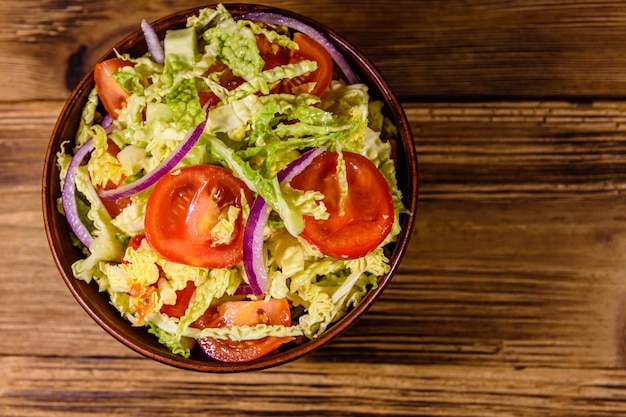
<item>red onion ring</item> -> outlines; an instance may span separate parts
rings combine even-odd
[[[243,263],[244,271],[247,277],[252,294],[257,295],[262,295],[266,293],[269,288],[269,282],[263,256],[263,246],[264,228],[271,212],[271,208],[261,196],[257,196],[252,205],[250,211],[246,224],[243,237],[244,251]],[[325,151],[325,147],[317,147],[305,153],[278,173],[277,178],[281,183],[288,182],[300,173],[318,156]]]
[[[157,63],[162,65],[164,62],[164,50],[160,40],[157,34],[152,26],[144,19],[142,19],[141,24],[141,28],[143,32],[146,42],[149,51],[151,55],[153,60]]]
[[[251,291],[254,295],[262,295],[268,290],[269,284],[263,256],[263,238],[264,228],[270,214],[271,208],[262,197],[258,196],[252,204],[247,222],[245,227],[243,236],[244,246],[243,267],[248,280]]]
[[[277,25],[283,25],[309,36],[325,48],[329,53],[346,78],[349,84],[354,84],[359,82],[359,78],[354,72],[344,57],[339,51],[328,39],[324,34],[308,24],[300,20],[275,13],[267,12],[250,12],[239,17],[238,19],[248,20],[256,22],[260,22]]]
[[[88,248],[93,240],[93,236],[81,221],[78,213],[75,190],[75,184],[77,169],[85,158],[94,148],[91,138],[79,148],[73,157],[67,169],[61,196],[63,209],[71,230],[82,244]]]
[[[246,284],[242,284],[235,290],[234,295],[243,295],[252,294],[252,289],[250,285]]]
[[[99,195],[103,198],[112,200],[133,195],[148,188],[176,166],[193,147],[203,133],[209,113],[209,109],[207,107],[205,119],[189,133],[186,136],[178,145],[171,154],[154,169],[141,178],[131,183],[109,190],[102,190]]]
[[[104,116],[100,123],[100,126],[104,129],[106,134],[111,133],[111,132],[113,128],[113,119],[111,115],[107,113]]]

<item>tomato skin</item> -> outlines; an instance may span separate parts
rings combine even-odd
[[[261,57],[264,61],[264,71],[279,65],[284,65],[288,63],[296,63],[305,59],[317,62],[318,68],[314,71],[292,79],[285,80],[274,87],[272,91],[294,94],[307,93],[320,96],[324,93],[331,83],[333,72],[333,63],[332,58],[325,48],[308,36],[301,33],[296,33],[293,39],[300,48],[289,50],[269,41],[265,35],[255,35]],[[207,72],[223,71],[225,73],[220,78],[220,85],[231,90],[242,84],[245,80],[239,77],[234,76],[230,70],[221,62],[216,62]],[[214,105],[219,102],[219,98],[213,93],[209,92],[199,92],[201,106],[207,103]]]
[[[291,315],[288,301],[284,299],[276,299],[272,298],[268,300],[252,301],[236,301],[223,303],[215,309],[209,309],[204,317],[194,323],[194,327],[203,328],[212,328],[242,326],[252,326],[260,324],[291,326]],[[282,345],[295,339],[291,337],[284,337],[268,336],[261,339],[244,341],[234,341],[210,338],[203,338],[198,340],[198,344],[206,354],[214,359],[224,362],[246,362],[266,355],[272,352]]]
[[[217,95],[210,91],[201,91],[199,92],[198,92],[200,104],[203,108],[208,102],[209,106],[209,107],[213,107],[221,101],[219,97]]]
[[[176,290],[176,303],[171,305],[167,304],[163,304],[160,310],[160,312],[169,316],[170,317],[180,318],[185,314],[191,298],[195,291],[196,287],[193,281],[188,281],[186,287],[180,290]]]
[[[137,250],[141,245],[142,242],[145,237],[144,235],[140,234],[132,237],[129,241],[127,245],[127,248],[132,248],[133,250]]]
[[[261,57],[264,61],[263,71],[267,70],[279,65],[285,65],[288,61],[289,50],[274,43],[271,43],[265,35],[260,34],[255,36]],[[215,72],[222,72],[219,81],[220,85],[230,91],[244,83],[246,81],[241,77],[235,76],[230,69],[223,62],[218,61],[207,70],[207,74]],[[220,101],[219,97],[211,91],[198,91],[201,107],[208,103],[211,106],[217,105]]]
[[[231,171],[221,167],[210,165],[195,165],[182,168],[168,173],[157,182],[147,202],[145,218],[145,228],[146,238],[153,249],[166,259],[177,263],[208,268],[225,268],[233,266],[241,262],[243,255],[243,228],[241,212],[236,222],[232,241],[228,243],[218,243],[210,233],[211,229],[228,210],[231,205],[242,209],[242,191],[248,203],[252,201],[251,192],[242,181],[234,177]]]
[[[101,198],[102,203],[105,208],[112,217],[116,217],[122,212],[124,208],[128,207],[132,202],[131,197],[121,197],[117,199],[111,199]],[[102,189],[107,190],[113,189],[117,187],[116,185],[112,186],[111,187],[110,183]]]
[[[305,93],[309,93],[320,97],[324,93],[331,83],[333,72],[333,62],[332,58],[325,48],[308,36],[301,33],[296,33],[292,39],[298,44],[299,48],[290,50],[288,63],[295,63],[306,59],[316,61],[318,65],[317,69],[311,73],[308,73],[294,79],[285,80],[283,84],[283,92],[294,94]],[[314,83],[312,88],[307,84]]]
[[[108,60],[97,63],[94,68],[94,79],[100,100],[108,114],[114,119],[118,119],[118,111],[126,105],[126,101],[130,95],[122,86],[115,81],[112,75],[124,66],[130,66],[135,65],[131,62],[118,58],[113,58]]]
[[[286,48],[271,42],[264,34],[258,34],[256,37],[256,42],[260,52],[261,57],[264,61],[263,71],[267,70],[279,65],[283,65],[287,63],[289,58],[289,50]]]
[[[218,61],[210,67],[206,72],[206,74],[210,74],[214,72],[221,72],[219,80],[220,85],[230,91],[234,89],[246,81],[242,78],[234,75],[229,67],[221,61]],[[207,103],[211,106],[217,105],[221,100],[216,94],[209,90],[210,91],[200,91],[198,92],[200,104],[204,107]]]
[[[336,171],[338,153],[327,151],[319,156],[300,174],[291,181],[291,187],[302,190],[315,190],[324,194],[323,202],[326,206],[329,216],[327,220],[317,220],[310,216],[304,216],[305,227],[301,237],[319,249],[325,255],[338,259],[354,259],[364,256],[379,245],[390,232],[394,218],[394,207],[388,184],[384,177],[372,162],[364,156],[350,152],[342,152],[345,161],[348,190],[341,213],[340,200],[341,193]]]

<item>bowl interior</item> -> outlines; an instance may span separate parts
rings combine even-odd
[[[331,41],[346,57],[363,82],[368,84],[372,98],[384,101],[387,114],[395,123],[399,132],[397,163],[397,173],[399,186],[403,193],[405,206],[413,214],[401,216],[402,231],[393,249],[390,261],[391,271],[379,279],[379,286],[368,293],[358,306],[328,329],[318,338],[287,350],[249,362],[236,364],[216,362],[195,351],[188,360],[172,353],[143,328],[132,327],[109,303],[108,296],[99,292],[96,283],[88,284],[74,278],[70,266],[81,257],[81,252],[70,243],[66,219],[57,211],[57,200],[61,194],[56,156],[64,141],[73,141],[78,126],[82,108],[94,86],[92,67],[69,97],[59,117],[52,133],[44,165],[42,194],[45,229],[54,260],[63,278],[74,297],[85,310],[98,324],[119,341],[142,355],[175,367],[203,372],[235,372],[261,369],[281,364],[298,358],[320,347],[344,331],[366,311],[384,288],[396,270],[410,238],[417,205],[418,186],[417,169],[417,160],[410,128],[403,110],[388,84],[372,63],[350,43],[332,30],[303,16],[284,10],[259,5],[241,4],[224,5],[234,16],[253,11],[269,11],[297,18],[328,34]],[[115,56],[114,49],[120,52],[128,52],[134,56],[143,55],[147,50],[142,32],[138,29],[111,48],[100,60],[104,60]],[[197,13],[198,7],[176,13],[151,23],[162,39],[167,29],[184,27],[188,17]]]

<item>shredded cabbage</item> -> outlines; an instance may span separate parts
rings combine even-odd
[[[384,114],[383,103],[371,99],[366,85],[334,80],[321,98],[307,94],[292,95],[271,90],[278,83],[316,70],[317,62],[306,60],[265,69],[255,38],[260,35],[285,48],[298,48],[288,35],[244,20],[235,21],[222,4],[213,9],[204,9],[188,19],[186,28],[168,31],[164,41],[165,62],[161,66],[146,56],[117,55],[133,63],[114,74],[114,79],[131,94],[109,133],[99,126],[98,93],[93,89],[84,108],[75,140],[77,147],[91,137],[95,146],[87,165],[79,168],[76,179],[79,207],[94,236],[92,246],[84,248],[86,256],[71,267],[77,279],[97,282],[100,291],[106,292],[115,308],[135,326],[143,326],[176,354],[189,357],[195,339],[205,337],[235,340],[253,340],[269,336],[302,336],[316,338],[358,303],[391,268],[384,247],[395,240],[400,232],[399,215],[405,212],[389,144],[380,138],[393,139],[394,128]],[[118,184],[136,180],[158,166],[205,116],[198,93],[213,93],[221,102],[211,107],[204,133],[178,167],[200,164],[216,164],[230,169],[257,196],[262,196],[274,211],[265,228],[263,248],[270,286],[266,297],[289,300],[293,316],[292,326],[265,325],[199,329],[192,325],[209,309],[225,301],[256,298],[236,291],[248,281],[240,265],[222,269],[207,269],[170,262],[152,249],[145,239],[138,247],[125,247],[131,238],[145,234],[144,221],[151,188],[132,196],[130,205],[112,219],[95,190],[111,182]],[[372,160],[389,184],[395,210],[393,229],[380,246],[359,260],[340,260],[327,257],[298,236],[304,227],[303,215],[325,220],[328,216],[320,191],[300,191],[277,181],[276,174],[308,148],[323,146],[340,154],[337,177],[346,180],[341,151],[357,152]],[[238,217],[248,218],[249,202],[241,210],[231,206],[210,232],[217,243],[226,244],[233,240]],[[196,287],[186,312],[179,318],[160,313],[161,306],[176,304],[178,293],[191,281]],[[231,90],[218,83],[220,73],[207,71],[219,61],[244,81]],[[56,156],[62,181],[72,157],[62,151]],[[111,141],[121,149],[117,156],[108,151]],[[344,180],[341,191],[343,197],[349,191]]]

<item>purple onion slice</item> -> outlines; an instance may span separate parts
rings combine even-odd
[[[133,195],[148,188],[155,183],[162,177],[176,166],[194,146],[202,134],[204,130],[208,116],[210,110],[206,109],[206,119],[193,129],[178,145],[171,154],[154,169],[141,178],[133,182],[113,189],[101,191],[99,194],[101,198],[112,200]]]
[[[263,255],[263,246],[264,228],[271,212],[271,208],[261,196],[257,196],[252,205],[250,211],[249,216],[244,229],[243,242],[243,263],[244,271],[247,277],[252,294],[257,295],[264,295],[270,287]],[[306,152],[279,172],[277,176],[279,182],[288,182],[303,171],[318,156],[325,151],[325,147],[318,147]]]
[[[82,222],[79,216],[77,206],[75,188],[77,169],[85,158],[94,148],[91,138],[79,148],[73,157],[71,162],[67,169],[61,196],[63,209],[71,230],[82,244],[88,248],[93,240],[93,236]]]
[[[164,50],[160,40],[157,34],[152,26],[144,19],[142,19],[141,24],[141,28],[143,32],[146,42],[149,51],[151,55],[153,60],[157,63],[162,65],[164,62]]]

